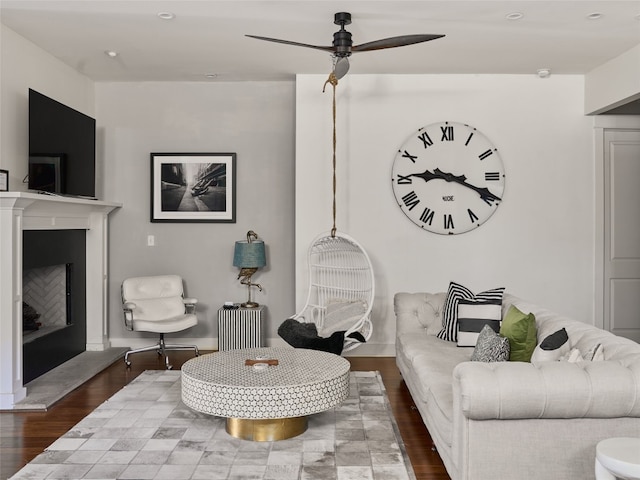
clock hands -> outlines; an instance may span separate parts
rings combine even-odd
[[[485,187],[478,187],[467,182],[465,174],[457,176],[451,173],[441,171],[438,167],[433,172],[426,170],[422,173],[411,174],[410,176],[413,176],[421,178],[426,182],[436,179],[441,179],[450,182],[455,182],[477,192],[480,195],[481,199],[490,204],[493,201],[501,201],[501,198],[493,194]]]

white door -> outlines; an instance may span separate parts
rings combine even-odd
[[[604,273],[603,312],[604,328],[616,334],[640,342],[640,130],[604,130],[604,137]]]

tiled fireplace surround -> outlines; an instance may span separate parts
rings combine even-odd
[[[23,368],[22,347],[22,257],[23,253],[22,236],[24,230],[55,230],[86,229],[86,318],[87,322],[86,347],[87,351],[102,351],[109,347],[107,327],[107,312],[108,216],[119,204],[108,202],[65,197],[59,197],[23,192],[0,192],[0,410],[14,409],[14,404],[25,398],[26,394],[22,373]]]

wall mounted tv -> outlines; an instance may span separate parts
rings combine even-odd
[[[29,89],[29,146],[28,189],[55,194],[95,198],[95,151],[96,123],[94,119],[34,90]]]

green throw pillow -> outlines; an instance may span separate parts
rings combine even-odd
[[[501,326],[499,333],[509,339],[510,349],[510,354],[509,361],[515,361],[530,362],[532,354],[536,346],[537,338],[537,330],[535,320],[535,316],[531,313],[525,314],[514,306],[511,306],[503,320]]]

